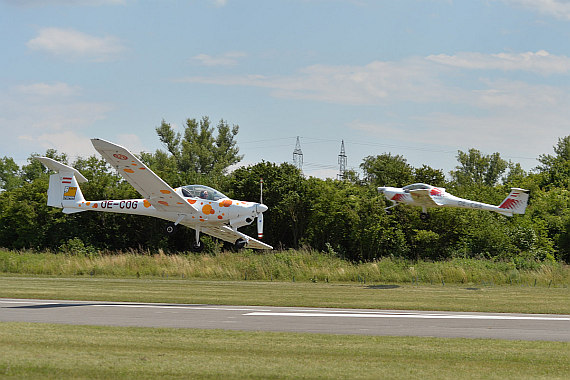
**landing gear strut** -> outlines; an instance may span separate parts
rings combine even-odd
[[[200,241],[200,231],[201,230],[197,229],[195,231],[195,242],[192,247],[194,252],[202,252],[204,248],[204,244]]]
[[[192,249],[193,252],[198,252],[196,253],[202,252],[204,248],[204,244],[200,241],[198,239],[197,243],[193,244]]]

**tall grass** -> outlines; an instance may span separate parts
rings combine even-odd
[[[535,263],[531,269],[520,269],[512,262],[500,262],[470,259],[455,259],[439,262],[415,261],[387,258],[367,263],[351,263],[333,255],[304,249],[258,253],[247,250],[236,253],[224,252],[212,255],[204,254],[188,254],[166,255],[162,252],[156,253],[134,251],[110,253],[99,253],[92,255],[79,255],[44,252],[0,250],[0,273],[9,274],[59,276],[91,276],[132,278],[137,277],[158,277],[218,280],[304,281],[386,283],[477,284],[504,284],[538,286],[570,286],[570,266],[557,263]]]

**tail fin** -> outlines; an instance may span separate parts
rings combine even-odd
[[[504,210],[503,214],[511,216],[514,214],[524,214],[528,203],[529,195],[529,191],[524,189],[516,188],[512,188],[510,193],[505,199],[498,207],[503,210]]]
[[[62,208],[64,213],[71,213],[85,211],[78,208],[80,203],[86,201],[78,184],[88,181],[80,172],[73,168],[47,157],[34,157],[48,168],[58,173],[50,176],[48,192],[48,197],[47,206]]]

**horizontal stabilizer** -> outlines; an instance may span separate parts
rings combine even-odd
[[[67,165],[63,164],[48,157],[35,157],[36,160],[40,161],[43,165],[52,170],[58,173],[72,173],[75,177],[78,183],[83,183],[88,181],[79,171]]]

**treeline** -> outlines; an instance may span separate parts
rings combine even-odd
[[[498,153],[486,155],[475,149],[457,153],[458,164],[448,180],[442,170],[425,166],[413,168],[404,157],[387,153],[366,157],[361,164],[362,178],[354,172],[347,172],[343,180],[307,178],[292,164],[263,162],[229,172],[228,168],[242,160],[236,142],[239,127],[222,120],[214,126],[207,117],[187,120],[183,133],[178,133],[165,121],[155,130],[165,149],[143,154],[140,159],[172,186],[200,183],[216,188],[233,199],[259,201],[259,179],[264,179],[263,202],[270,207],[265,214],[265,242],[282,249],[304,247],[326,252],[353,261],[371,261],[384,257],[436,260],[458,257],[483,258],[512,261],[521,269],[543,261],[570,261],[570,136],[560,138],[554,147],[554,153],[538,157],[539,166],[530,172],[524,171],[519,164],[502,159]],[[172,237],[162,233],[167,222],[155,218],[127,215],[90,212],[68,215],[46,205],[49,172],[38,162],[30,158],[27,165],[19,167],[11,157],[0,158],[0,246],[10,249],[31,248],[41,250],[85,251],[138,249],[174,252],[190,250],[194,239],[192,230],[183,228]],[[526,214],[510,218],[490,212],[459,209],[430,209],[427,222],[420,219],[420,208],[401,206],[395,208],[393,215],[387,215],[383,209],[390,204],[377,191],[377,186],[402,186],[414,182],[423,182],[443,187],[454,195],[491,204],[499,204],[513,187],[529,188],[531,195]],[[89,181],[81,186],[85,197],[90,200],[136,198],[141,196],[99,157],[80,158],[70,163],[65,154],[48,149],[46,155],[77,168]],[[214,252],[223,249],[221,242],[202,236],[207,250]],[[256,236],[255,224],[240,229],[251,236]]]

